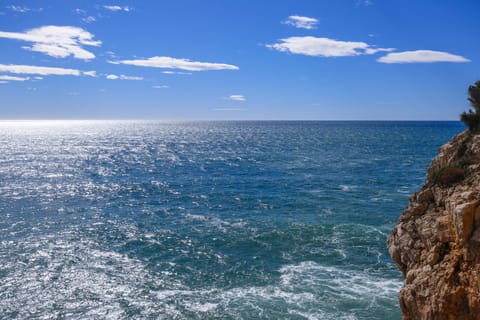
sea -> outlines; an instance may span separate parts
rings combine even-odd
[[[402,285],[402,276],[388,254],[386,239],[410,197],[424,183],[426,169],[440,146],[465,129],[460,122],[224,121],[207,122],[149,121],[0,121],[0,319],[380,319],[401,319],[397,295]]]

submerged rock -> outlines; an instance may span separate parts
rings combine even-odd
[[[456,136],[448,143],[439,148],[439,152],[432,162],[427,173],[427,181],[420,191],[413,195],[388,239],[388,250],[404,277],[404,285],[399,294],[400,305],[404,320],[417,319],[447,320],[480,319],[480,135],[471,135],[466,131]]]

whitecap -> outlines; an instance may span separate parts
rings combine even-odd
[[[191,220],[202,221],[206,221],[209,219],[206,216],[197,214],[190,214],[190,213],[186,215],[186,219],[187,218]]]
[[[298,264],[286,265],[280,268],[281,278],[281,284],[286,287],[293,288],[307,287],[321,289],[323,286],[335,290],[331,293],[350,299],[368,299],[372,297],[380,297],[390,299],[396,299],[396,295],[402,285],[401,279],[383,277],[377,274],[363,270],[343,269],[339,267],[321,265],[311,261],[306,261]]]
[[[352,191],[358,187],[354,185],[341,185],[339,186],[341,190],[341,191],[348,192]]]

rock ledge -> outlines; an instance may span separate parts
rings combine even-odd
[[[480,135],[471,135],[466,131],[456,136],[448,143],[439,148],[439,152],[432,162],[427,173],[427,181],[420,191],[413,195],[388,239],[388,248],[392,257],[404,276],[404,285],[399,294],[400,305],[404,320],[417,319],[450,320],[480,319]]]

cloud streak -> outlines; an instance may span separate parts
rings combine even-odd
[[[427,50],[416,50],[414,51],[409,51],[393,53],[390,53],[378,59],[377,61],[382,63],[393,64],[420,63],[431,63],[444,62],[461,63],[470,62],[470,60],[464,57],[446,52]]]
[[[165,71],[161,72],[164,74],[175,75],[173,74],[184,75],[192,75],[192,73],[190,72],[180,72],[176,71],[178,72],[174,71]]]
[[[22,13],[26,13],[30,11],[31,11],[31,9],[25,6],[19,6],[11,5],[6,7],[12,11]]]
[[[4,75],[0,75],[0,81],[26,81],[30,79],[30,77],[22,77],[12,76]]]
[[[230,100],[244,102],[242,101],[246,101],[246,98],[242,95],[231,95],[227,98]]]
[[[390,52],[384,56],[377,59],[377,62],[389,64],[428,63],[448,62],[453,63],[465,63],[471,61],[464,57],[446,52],[429,50],[418,50],[399,52],[391,52],[396,49],[390,48],[378,48],[365,42],[346,41],[342,41],[321,37],[303,36],[305,37],[292,37],[281,39],[277,43],[266,45],[266,47],[282,52],[309,56],[330,58],[331,57],[341,57],[365,55],[370,55],[382,52]]]
[[[394,49],[386,48],[377,48],[364,42],[342,41],[321,37],[303,36],[305,37],[292,37],[281,39],[278,43],[266,45],[267,47],[278,51],[317,57],[339,57],[365,55],[373,54],[382,51],[391,51]]]
[[[92,71],[88,71],[84,72],[79,70],[74,69],[51,67],[38,66],[22,65],[8,65],[0,64],[0,72],[4,72],[14,74],[43,75],[41,76],[54,75],[63,76],[61,75],[79,76],[84,75],[91,76],[92,72],[94,74],[96,73]]]
[[[218,63],[204,62],[192,61],[188,59],[181,59],[163,56],[156,56],[146,59],[126,60],[114,61],[110,61],[110,63],[115,64],[121,64],[138,66],[147,67],[162,68],[167,69],[177,69],[189,71],[198,71],[221,70],[239,70],[239,67],[230,64]]]
[[[128,76],[121,74],[123,75],[108,74],[107,76],[106,74],[106,79],[113,80],[128,80],[139,81],[144,79],[143,77],[133,76]]]
[[[101,41],[95,40],[93,35],[82,28],[69,26],[43,26],[38,28],[32,29],[25,32],[10,32],[0,31],[0,38],[5,38],[19,40],[33,43],[32,47],[22,47],[25,49],[42,53],[55,58],[64,58],[71,56],[78,59],[87,60],[95,58],[94,54],[84,49],[83,46],[101,46]]]
[[[127,6],[109,5],[104,5],[103,8],[107,10],[115,12],[122,11],[128,12],[132,9],[131,8]]]
[[[89,24],[94,22],[98,20],[93,16],[86,16],[88,17],[83,17],[81,20],[85,23]]]
[[[291,16],[290,16],[285,20],[281,23],[288,25],[298,28],[309,29],[315,29],[317,24],[319,23],[318,19],[303,16],[293,15]]]

